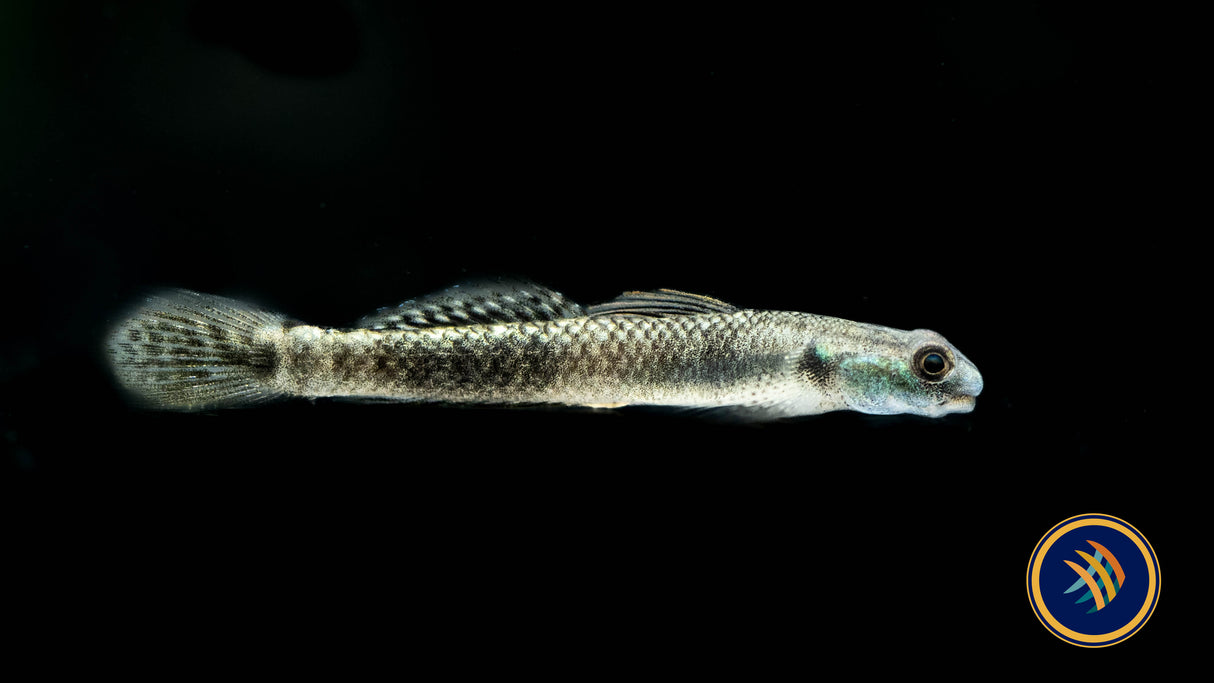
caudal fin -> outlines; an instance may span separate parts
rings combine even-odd
[[[277,363],[277,341],[283,333],[284,316],[231,299],[184,290],[169,290],[149,296],[110,332],[106,342],[106,350],[119,383],[133,395],[140,404],[151,408],[186,411],[239,406],[266,400],[280,394],[269,385]]]

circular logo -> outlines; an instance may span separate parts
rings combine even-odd
[[[1157,604],[1160,591],[1160,574],[1158,561],[1147,539],[1136,529],[1124,521],[1110,515],[1087,514],[1068,518],[1054,527],[1038,543],[1031,556],[1027,573],[1027,589],[1031,605],[1041,623],[1058,638],[1077,646],[1094,648],[1110,646],[1128,639],[1147,622]]]

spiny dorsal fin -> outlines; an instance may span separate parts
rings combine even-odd
[[[591,306],[587,309],[587,313],[592,316],[614,315],[637,315],[648,316],[693,315],[711,313],[731,313],[739,309],[734,306],[710,297],[669,289],[660,289],[653,291],[636,291],[626,292],[611,301]]]
[[[580,305],[568,300],[560,293],[533,283],[514,280],[493,281],[457,285],[442,291],[407,301],[395,307],[383,308],[359,321],[357,327],[371,329],[418,329],[432,327],[553,320],[586,315]]]

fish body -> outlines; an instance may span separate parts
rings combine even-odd
[[[904,331],[807,313],[741,309],[711,298],[669,290],[629,292],[611,302],[583,308],[551,290],[531,284],[499,283],[452,289],[379,311],[348,330],[295,323],[285,316],[229,299],[179,289],[150,296],[111,332],[106,347],[119,383],[150,408],[194,410],[242,406],[279,397],[333,397],[483,404],[554,404],[588,406],[656,405],[722,410],[749,419],[772,419],[847,409],[876,414],[912,413],[931,417],[972,410],[983,381],[975,366],[941,336],[928,330]]]

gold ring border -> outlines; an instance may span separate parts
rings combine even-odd
[[[1043,537],[1034,551],[1034,557],[1029,566],[1026,582],[1030,600],[1036,608],[1035,613],[1050,632],[1064,641],[1083,647],[1105,647],[1113,644],[1128,633],[1135,631],[1150,617],[1153,612],[1159,590],[1159,578],[1156,573],[1157,558],[1145,536],[1130,524],[1114,516],[1097,513],[1091,513],[1067,518]],[[1133,619],[1122,627],[1108,633],[1093,635],[1080,633],[1064,626],[1052,615],[1042,599],[1040,587],[1040,569],[1046,555],[1054,543],[1062,536],[1082,526],[1101,526],[1113,529],[1129,538],[1141,552],[1148,570],[1148,590],[1143,605]]]

